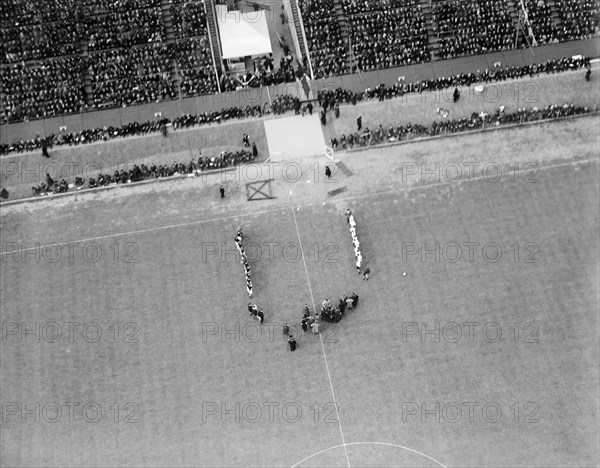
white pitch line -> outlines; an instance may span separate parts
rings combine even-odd
[[[348,467],[351,468],[344,435],[338,410],[338,407],[332,383],[332,381],[325,350],[321,333],[319,333],[319,338],[324,359],[329,383],[330,388],[333,400],[341,436]],[[301,238],[295,213],[292,198],[292,193],[290,189],[290,203],[301,253],[311,299],[315,313],[316,315],[316,307],[312,290],[308,271],[303,250]]]
[[[379,445],[395,447],[399,448],[415,453],[431,460],[443,468],[448,468],[444,464],[433,458],[419,451],[400,445],[382,442],[354,442],[346,444],[347,446],[360,445]],[[338,448],[342,446],[338,445],[320,451],[313,454],[294,464],[291,468],[295,468],[302,463],[307,460],[313,457]]]
[[[121,233],[115,233],[102,236],[59,242],[51,242],[43,245],[52,245],[61,246],[79,242],[80,243],[110,238],[144,233],[180,227],[189,226],[238,218],[269,213],[288,209],[285,207],[277,207],[273,208],[246,213],[208,219],[155,227],[139,230],[130,231]],[[449,181],[434,183],[411,187],[400,188],[396,188],[340,198],[331,202],[341,202],[366,198],[394,193],[410,192],[420,190],[425,190],[433,187],[455,185],[461,184],[465,182],[487,179],[487,176],[482,175],[454,182]],[[566,162],[543,166],[538,167],[540,171],[544,170],[589,163],[599,163],[600,159],[596,158],[588,158],[588,159]],[[323,202],[306,203],[303,207],[317,206]],[[34,251],[36,247],[20,250],[18,252]]]

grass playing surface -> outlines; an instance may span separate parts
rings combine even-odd
[[[243,184],[228,183],[226,200],[216,198],[219,179],[205,184],[196,179],[51,201],[2,211],[2,244],[26,242],[29,256],[4,256],[0,281],[3,331],[0,362],[2,409],[1,466],[239,466],[591,466],[598,463],[598,273],[599,201],[597,142],[586,132],[598,119],[580,119],[583,153],[564,141],[564,158],[541,168],[531,184],[505,177],[494,184],[480,178],[459,183],[400,184],[398,168],[403,157],[422,162],[427,145],[404,148],[396,161],[390,161],[391,149],[350,155],[344,162],[355,175],[336,184],[284,184],[276,177],[277,200],[245,202]],[[443,161],[466,158],[474,148],[489,156],[503,141],[529,149],[531,160],[555,147],[559,159],[561,142],[543,137],[574,124],[564,124],[449,140]],[[337,325],[324,324],[321,337],[299,336],[299,349],[291,354],[280,333],[283,322],[298,322],[304,302],[310,305],[353,291],[360,295],[360,304]],[[234,253],[233,237],[238,224],[244,227],[255,288],[254,301],[265,310],[267,323],[258,328],[248,314],[242,266],[223,247]],[[370,282],[362,281],[354,266],[351,239],[342,210],[354,209],[363,256],[373,271]],[[327,191],[347,183],[351,190],[322,205]],[[85,239],[58,257],[50,242],[68,242]],[[439,245],[440,259],[421,252]],[[67,321],[80,324],[70,338]],[[470,261],[466,242],[477,243]],[[454,261],[457,244],[462,247],[462,259]],[[472,338],[464,324],[476,322]],[[39,323],[39,333],[21,333]],[[36,260],[34,242],[43,244]],[[420,333],[434,330],[438,322],[440,335]],[[577,155],[589,161],[570,164]],[[297,254],[301,240],[305,262]],[[366,188],[353,181],[372,181]],[[454,323],[462,328],[458,341]],[[538,142],[531,150],[524,141]],[[416,245],[421,251],[406,255]]]

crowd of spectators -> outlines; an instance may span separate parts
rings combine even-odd
[[[466,55],[471,55],[513,48],[515,40],[515,26],[509,13],[507,0],[446,0],[435,4],[432,9],[432,29],[440,38],[438,57],[445,59]]]
[[[2,71],[1,93],[3,107],[9,122],[28,120],[53,116],[66,113],[78,112],[85,107],[85,93],[83,87],[81,64],[76,57],[63,57],[50,60],[45,60],[29,65],[18,63],[5,67]]]
[[[520,66],[507,66],[503,68],[498,67],[475,73],[461,73],[429,80],[422,80],[409,83],[400,82],[390,86],[380,85],[373,88],[368,87],[362,92],[356,92],[342,88],[328,89],[319,90],[316,95],[320,106],[333,108],[336,103],[355,104],[363,100],[376,99],[383,100],[402,96],[406,94],[440,90],[456,86],[469,86],[476,83],[501,81],[509,79],[516,79],[528,76],[533,77],[543,73],[551,74],[571,70],[576,70],[590,66],[590,57],[575,58],[569,57],[555,60],[548,60],[544,63]]]
[[[320,106],[333,109],[337,103],[355,104],[361,101],[371,99],[389,99],[409,93],[418,93],[443,89],[456,86],[469,86],[475,83],[500,81],[528,76],[533,77],[543,73],[553,73],[584,68],[590,65],[589,57],[574,58],[570,57],[558,60],[549,60],[541,64],[526,65],[521,67],[513,66],[501,68],[487,69],[480,73],[465,73],[429,80],[417,81],[413,83],[398,83],[389,87],[381,85],[374,88],[368,88],[359,93],[341,88],[320,90],[316,95]],[[174,130],[183,127],[187,128],[199,125],[207,125],[224,122],[231,119],[240,119],[263,116],[270,114],[281,114],[294,109],[295,97],[291,95],[275,95],[271,104],[228,108],[219,111],[197,114],[187,114],[171,120],[167,119],[128,124],[121,127],[104,127],[72,133],[62,132],[57,135],[50,134],[46,140],[48,145],[75,145],[89,143],[96,141],[142,134],[159,132],[166,124],[171,123]],[[27,141],[18,141],[11,144],[0,145],[0,154],[29,151],[41,148],[43,140],[39,138]],[[12,115],[9,107],[7,114]],[[4,100],[8,93],[3,93]]]
[[[161,0],[80,0],[83,11],[86,16],[95,15],[99,15],[111,13],[129,11],[133,10],[144,9],[160,6]]]
[[[100,16],[85,16],[85,22],[86,34],[89,34],[88,47],[89,51],[94,51],[122,47],[129,47],[133,45],[152,42],[160,42],[165,35],[161,9],[156,7],[147,9],[127,10]]]
[[[562,35],[561,40],[569,40],[588,37],[596,33],[600,22],[600,2],[597,0],[556,0],[556,5],[562,24]]]
[[[0,0],[0,28],[6,28],[17,27],[34,24],[64,21],[71,17],[75,8],[75,0],[45,0],[42,2],[33,2],[30,0]]]
[[[182,5],[171,5],[170,9],[174,33],[176,38],[203,36],[207,34],[206,15],[203,3],[197,1],[195,2],[187,2]]]
[[[80,189],[101,187],[116,184],[123,184],[153,179],[186,175],[198,175],[205,171],[218,169],[253,162],[255,157],[253,152],[243,149],[235,151],[223,151],[216,157],[199,157],[197,162],[193,160],[187,163],[181,163],[175,162],[170,165],[166,164],[157,166],[153,162],[150,166],[134,164],[132,168],[128,170],[123,169],[114,171],[112,175],[108,173],[99,173],[95,178],[91,177],[86,181],[81,177],[75,177],[74,183],[70,184],[64,179],[59,182],[55,181],[47,174],[45,183],[32,187],[33,196],[41,196],[53,193],[65,193],[71,188]]]
[[[332,139],[335,143],[335,147],[346,149],[395,142],[421,136],[433,136],[451,133],[456,133],[479,129],[486,127],[527,122],[545,119],[552,119],[569,116],[580,115],[596,111],[596,109],[592,109],[582,106],[575,106],[571,104],[551,105],[542,108],[521,108],[513,112],[505,112],[504,106],[499,107],[493,115],[486,113],[473,113],[470,117],[466,117],[432,122],[430,126],[408,123],[407,125],[389,126],[386,131],[381,124],[372,131],[367,127],[361,132],[355,132],[348,135],[342,135],[338,141],[336,137]],[[448,112],[438,108],[438,114],[446,117]]]
[[[38,24],[15,27],[0,28],[0,58],[3,63],[12,63],[21,61],[45,59],[51,57],[71,55],[77,53],[79,49],[80,33],[76,22],[73,17],[64,21],[51,23]]]
[[[542,44],[558,42],[560,34],[555,24],[552,19],[552,13],[550,5],[544,0],[522,0],[523,2],[532,31],[537,44]],[[518,1],[515,5],[521,5]],[[522,45],[527,45],[526,42]]]
[[[205,37],[177,41],[171,45],[171,56],[175,59],[176,67],[180,80],[180,88],[182,96],[190,96],[210,94],[217,92],[215,72],[213,66],[210,48],[207,37]]]
[[[116,49],[90,54],[89,71],[94,102],[96,107],[113,106],[126,106],[139,103],[156,102],[176,97],[171,78],[171,54],[168,46],[157,43],[149,46]]]
[[[428,43],[428,35],[425,18],[422,12],[419,0],[385,0],[377,2],[366,0],[342,0],[343,10],[348,19],[351,44],[356,63],[352,65],[362,71],[386,68],[423,62],[431,59],[431,53]]]
[[[334,0],[301,0],[301,12],[304,23],[306,35],[312,61],[315,77],[319,78],[346,73],[346,65],[347,49],[342,38],[338,21],[335,10]]]

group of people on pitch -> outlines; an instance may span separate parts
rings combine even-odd
[[[238,249],[240,253],[245,270],[246,282],[246,286],[249,297],[252,297],[253,289],[251,279],[251,275],[250,266],[248,261],[247,256],[243,247],[243,234],[242,229],[243,228],[239,227],[235,238],[235,242]],[[249,307],[250,310],[250,304]]]
[[[303,332],[306,333],[310,327],[313,334],[319,334],[320,330],[320,321],[322,320],[335,323],[340,321],[343,316],[346,309],[351,309],[358,306],[359,297],[354,291],[351,295],[347,295],[340,299],[338,304],[332,305],[329,299],[325,299],[322,304],[320,313],[311,314],[309,304],[305,304],[303,308],[303,317],[300,323]],[[295,351],[298,345],[290,330],[289,323],[286,323],[283,328],[283,334],[287,339],[291,351]]]

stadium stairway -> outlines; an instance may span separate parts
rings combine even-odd
[[[160,7],[166,36],[162,42],[169,44],[175,42],[175,38],[172,17],[170,6],[173,4],[168,0],[161,0]],[[180,79],[175,59],[171,59],[171,81],[177,95],[180,95]]]
[[[296,34],[301,52],[302,52],[303,56],[310,57],[307,46],[304,36],[302,26],[300,15],[300,11],[297,0],[291,0],[290,5],[294,26],[294,30]],[[298,59],[301,61],[301,58]]]
[[[560,29],[562,26],[562,20],[559,12],[559,8],[556,3],[556,0],[545,0],[545,3],[550,6],[551,12],[551,17],[554,24]]]
[[[428,42],[431,49],[431,61],[439,59],[440,40],[438,36],[434,33],[433,28],[433,11],[431,5],[431,0],[421,0],[420,4],[422,13],[425,18],[426,25],[428,36]]]
[[[216,10],[214,0],[205,0],[204,4],[206,10],[207,26],[209,33],[209,40],[211,44],[211,49],[213,56],[214,62],[216,65],[218,75],[221,75],[223,65],[220,40],[219,36]]]
[[[93,92],[91,84],[91,80],[88,63],[89,59],[88,42],[89,37],[86,33],[85,28],[83,6],[82,0],[75,0],[74,4],[74,8],[76,12],[78,34],[80,34],[79,47],[82,68],[81,72],[86,104],[89,108],[94,105]]]
[[[334,7],[342,39],[347,49],[346,53],[345,68],[344,73],[352,73],[352,65],[353,51],[351,50],[350,33],[349,24],[348,19],[345,14],[342,7],[341,0],[334,0]]]

